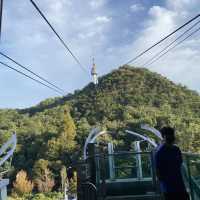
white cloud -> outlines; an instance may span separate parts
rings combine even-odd
[[[196,7],[200,8],[200,1],[192,0],[191,1],[185,0],[167,0],[166,3],[167,7],[155,6],[151,7],[149,11],[149,19],[144,23],[144,28],[141,32],[139,37],[133,42],[128,51],[131,49],[137,49],[137,52],[132,52],[132,55],[128,54],[132,57],[156,42],[181,25],[190,19],[197,14],[195,10]],[[193,36],[193,37],[179,46],[160,60],[149,67],[150,69],[160,73],[166,76],[177,83],[181,83],[185,85],[189,86],[189,88],[198,90],[200,93],[200,88],[198,82],[199,77],[195,74],[200,74],[200,68],[198,68],[200,62],[200,58],[198,55],[200,50],[200,46],[197,44],[199,40],[197,37]],[[157,52],[158,52],[176,37],[181,34],[179,33],[172,38],[156,48],[150,53],[140,59],[138,63],[142,65]]]
[[[105,4],[105,0],[91,0],[89,3],[89,4],[91,7],[91,8],[95,9],[99,9],[100,8]]]
[[[83,33],[79,33],[78,37],[79,35],[79,38],[83,39],[90,38],[96,35],[96,32],[94,31],[90,31],[92,32]]]
[[[103,25],[106,24],[111,21],[111,18],[110,18],[106,16],[97,16],[93,18],[88,18],[84,19],[80,22],[81,26],[85,27],[83,28],[88,28],[90,27],[95,30],[95,29],[99,27],[99,25]]]
[[[97,16],[96,19],[97,22],[100,23],[107,23],[111,21],[111,18],[110,18],[106,16]]]
[[[147,27],[143,31],[146,36],[144,37],[151,38],[151,36],[153,40],[155,40],[160,37],[173,30],[174,27],[176,26],[175,21],[176,13],[165,8],[158,6],[153,6],[149,11],[150,20],[146,22]]]
[[[169,8],[176,10],[176,11],[180,10],[178,11],[186,10],[191,7],[193,7],[193,5],[199,0],[167,0],[168,7],[169,6],[171,7]]]
[[[145,7],[141,4],[134,4],[130,6],[131,13],[132,12],[137,12],[145,10]]]

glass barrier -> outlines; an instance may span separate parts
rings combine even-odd
[[[149,152],[133,153],[127,152],[123,152],[121,153],[117,153],[105,155],[102,155],[96,156],[97,179],[102,180],[109,180],[130,179],[138,179],[138,180],[147,178],[151,179],[152,177],[152,169],[153,171],[152,164],[152,154]]]
[[[184,161],[184,165],[186,185],[187,185],[191,195],[191,199],[194,200],[200,199],[200,155],[196,154],[190,154],[186,153],[183,155]]]
[[[133,183],[142,185],[146,188],[145,184],[149,184],[151,183],[153,187],[156,186],[157,188],[157,184],[153,162],[153,157],[151,152],[143,152],[139,153],[131,152],[119,152],[112,154],[103,154],[95,155],[95,157],[88,158],[84,165],[84,169],[80,170],[86,172],[83,176],[85,180],[95,180],[93,183],[97,186],[97,190],[106,183],[110,184],[110,188],[112,189],[112,183],[117,183],[122,184],[128,188],[128,184],[131,183],[131,188],[135,186]],[[185,182],[189,192],[190,192],[191,200],[200,200],[200,155],[196,154],[192,154],[184,153],[183,156],[183,173]],[[101,193],[103,190],[100,190]]]

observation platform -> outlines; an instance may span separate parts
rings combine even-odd
[[[79,180],[79,194],[78,200],[146,200],[157,200],[162,199],[159,188],[158,182],[155,175],[155,169],[154,169],[152,152],[142,152],[138,153],[132,152],[118,152],[120,153],[106,154],[101,154],[90,157],[82,164],[81,172],[78,170]],[[185,182],[187,189],[190,194],[192,200],[200,200],[200,155],[194,154],[183,154],[184,159],[183,170],[183,174]]]
[[[107,146],[102,147],[97,143],[95,141],[97,137],[106,133],[111,133],[104,131],[98,131],[97,129],[93,129],[90,133],[86,141],[84,148],[84,160],[77,165],[78,189],[78,200],[158,200],[162,199],[158,181],[155,173],[154,154],[157,143],[151,138],[132,131],[126,131],[126,133],[130,134],[137,138],[137,140],[133,140],[133,148],[129,151],[114,151],[114,147],[112,143],[108,143]],[[188,193],[190,194],[191,200],[200,200],[200,154],[195,154],[183,153],[183,160],[182,173]],[[151,132],[161,141],[162,139],[159,131],[146,125],[142,125],[141,128]]]

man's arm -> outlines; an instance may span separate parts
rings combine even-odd
[[[155,166],[156,174],[159,180],[162,180],[161,170],[162,168],[161,156],[159,151],[155,153]]]

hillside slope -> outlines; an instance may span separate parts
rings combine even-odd
[[[169,125],[176,128],[178,137],[178,141],[184,151],[190,150],[195,152],[200,151],[200,96],[194,91],[192,91],[183,86],[177,85],[158,74],[151,72],[148,69],[134,68],[126,66],[112,72],[100,78],[97,88],[91,83],[81,90],[62,98],[48,99],[33,107],[21,110],[0,110],[0,141],[3,142],[6,136],[12,131],[16,131],[18,136],[18,147],[13,162],[15,170],[14,174],[21,169],[26,169],[32,178],[33,175],[32,170],[34,166],[39,160],[43,159],[48,161],[48,165],[55,177],[59,177],[59,171],[63,165],[67,166],[73,160],[77,160],[80,156],[84,141],[90,129],[94,126],[98,126],[112,130],[120,131],[118,137],[122,146],[126,146],[130,141],[128,137],[122,142],[120,135],[125,128],[137,128],[142,123],[147,123],[158,128],[164,125]],[[62,123],[66,123],[65,114],[66,106],[70,108],[70,113],[76,126],[75,147],[70,150],[65,150],[69,147],[64,148],[65,144],[58,143],[58,139],[62,137],[65,130]],[[69,153],[72,158],[65,159]]]
[[[101,109],[99,111],[103,110],[103,108],[98,108],[98,104],[102,101],[104,102],[105,106],[109,106],[109,103],[116,104],[123,106],[140,106],[138,105],[157,107],[157,108],[161,107],[165,104],[167,104],[174,110],[187,107],[194,111],[199,108],[200,97],[197,92],[190,90],[183,86],[174,84],[173,82],[162,76],[156,73],[151,72],[147,69],[135,68],[127,66],[126,67],[122,67],[100,78],[98,87],[96,87],[91,83],[84,88],[80,91],[75,91],[75,94],[70,94],[65,97],[61,98],[52,99],[48,99],[42,102],[37,106],[22,110],[19,111],[19,113],[34,115],[35,113],[44,111],[44,110],[68,103],[78,109],[82,116],[87,116],[89,110],[96,110]],[[98,115],[97,113],[94,115]]]

